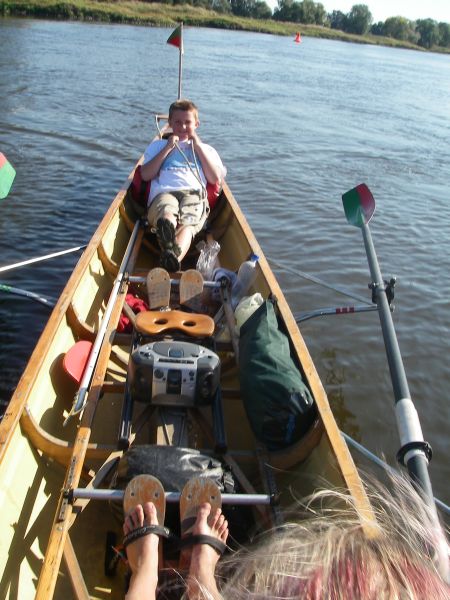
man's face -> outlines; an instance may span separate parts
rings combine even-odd
[[[186,110],[188,111],[179,110],[175,110],[169,120],[169,125],[171,126],[173,133],[179,137],[180,141],[185,141],[191,138],[192,135],[195,131],[199,123],[194,111]]]

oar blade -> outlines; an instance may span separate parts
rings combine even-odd
[[[10,190],[14,180],[16,172],[3,153],[0,152],[0,200],[6,198]]]
[[[375,210],[375,201],[371,192],[366,184],[362,183],[342,195],[342,199],[345,213],[348,223],[355,226],[360,227],[369,222]]]
[[[65,355],[63,361],[63,369],[79,386],[80,384],[93,346],[92,342],[84,340],[80,340],[71,347]]]

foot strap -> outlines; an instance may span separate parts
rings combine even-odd
[[[169,538],[170,534],[170,530],[165,527],[157,525],[148,525],[133,530],[124,537],[123,542],[123,546],[125,547],[140,538],[150,534],[155,534],[161,537]]]
[[[201,544],[207,544],[213,548],[221,555],[225,552],[226,548],[226,544],[225,544],[215,537],[207,535],[189,535],[182,538],[179,543],[180,548]]]

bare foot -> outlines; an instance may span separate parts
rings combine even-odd
[[[127,600],[155,600],[156,596],[156,590],[158,579],[158,549],[159,539],[158,535],[151,533],[140,538],[132,542],[127,546],[126,550],[129,566],[132,573],[130,581],[130,585],[126,597]],[[136,529],[146,525],[158,525],[156,507],[152,502],[148,502],[141,505],[137,505],[126,517],[123,527],[124,536]]]
[[[215,568],[220,556],[217,550],[206,544],[198,544],[193,546],[187,585],[187,588],[189,600],[198,600],[206,598],[204,591],[208,593],[215,600],[219,600],[222,598],[218,590],[215,578]],[[210,503],[205,503],[200,506],[197,514],[197,518],[192,530],[192,535],[208,535],[216,538],[225,544],[228,536],[228,524],[219,507],[212,515]]]

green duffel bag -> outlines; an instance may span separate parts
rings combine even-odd
[[[279,329],[273,303],[267,299],[249,318],[241,327],[239,346],[239,362],[241,395],[250,424],[256,438],[265,444],[269,450],[279,450],[285,448],[299,440],[307,431],[315,419],[317,411],[313,398],[291,356],[288,337]]]

